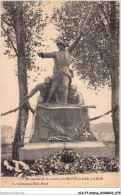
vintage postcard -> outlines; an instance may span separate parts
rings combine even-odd
[[[120,138],[119,131],[119,21],[120,1],[2,1],[1,4],[1,150],[1,188],[78,188],[82,189],[107,188],[120,188],[119,155],[120,152],[119,147]]]

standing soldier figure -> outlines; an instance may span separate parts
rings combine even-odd
[[[62,40],[57,40],[57,46],[59,49],[59,51],[58,52],[44,53],[43,52],[39,53],[38,54],[39,57],[46,58],[54,58],[55,65],[54,70],[52,81],[52,83],[49,96],[46,102],[49,102],[54,92],[55,92],[56,103],[59,103],[59,99],[60,97],[58,95],[58,89],[60,89],[61,93],[61,102],[63,105],[67,105],[68,91],[70,80],[72,76],[72,75],[69,69],[70,59],[70,55],[73,51],[74,49],[77,45],[81,37],[82,33],[80,33],[80,34],[70,47],[67,49],[65,48],[66,46],[65,42]],[[61,90],[60,88],[61,86]]]

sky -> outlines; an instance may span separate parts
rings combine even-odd
[[[16,63],[17,65],[16,59],[8,59],[8,57],[4,55],[4,53],[3,38],[1,41],[2,44],[1,55],[2,64],[1,62],[1,113],[6,112],[17,107],[18,107],[19,101],[18,82],[16,74],[15,76],[15,71],[17,68]],[[78,91],[81,91],[84,97],[85,103],[85,105],[95,105],[97,109],[90,108],[89,111],[89,117],[91,118],[102,114],[110,110],[111,110],[111,91],[106,87],[100,91],[99,92],[94,90],[88,89],[87,88],[87,83],[83,83],[74,73],[75,76],[72,81],[73,84],[77,84],[78,88]],[[37,84],[43,82],[46,76],[51,76],[53,71],[54,62],[53,59],[44,59],[40,58],[36,53],[36,65],[42,67],[42,72],[41,76],[39,76],[37,81],[33,83],[33,79],[35,75],[35,74],[32,70],[31,74],[30,72],[31,78],[29,82],[28,91],[29,91]],[[55,42],[54,41],[60,34],[57,29],[53,24],[49,23],[47,27],[45,28],[43,37],[45,46],[42,50],[43,52],[46,51],[57,51],[57,47]],[[17,120],[18,112],[15,112],[1,118],[1,125],[6,125],[11,126],[15,128]],[[110,114],[108,115],[92,122],[91,123],[95,124],[103,122],[112,122],[112,119]],[[31,104],[33,108],[35,108],[37,99],[38,93],[37,94],[33,96],[30,100],[30,104]],[[28,122],[27,127],[31,129],[33,120],[32,114],[30,112],[29,114],[29,118]],[[53,10],[50,10],[50,16],[52,11]],[[54,7],[52,5],[51,9]]]

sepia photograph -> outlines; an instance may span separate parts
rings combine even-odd
[[[85,188],[120,188],[120,173],[119,168],[120,162],[119,153],[120,155],[119,94],[119,45],[120,1],[1,1],[1,188]]]

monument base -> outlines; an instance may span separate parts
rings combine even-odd
[[[90,123],[88,113],[88,108],[85,106],[82,107],[77,105],[78,106],[73,105],[63,106],[52,106],[38,105],[36,109],[33,130],[34,131],[32,136],[30,140],[30,143],[40,143],[50,141],[54,137],[58,139],[60,135],[61,136],[66,137],[66,142],[69,138],[73,143],[74,140],[83,141],[96,141],[96,139],[90,127]]]
[[[25,144],[25,146],[24,147],[20,149],[19,154],[19,160],[36,160],[42,158],[42,157],[47,158],[52,154],[59,151],[64,149],[65,148],[72,149],[76,152],[77,152],[82,155],[83,158],[90,157],[94,155],[94,156],[99,157],[110,157],[110,148],[102,143],[103,142],[96,142],[98,141],[92,142],[88,141],[84,141],[85,142],[69,142],[51,143],[33,143]]]

